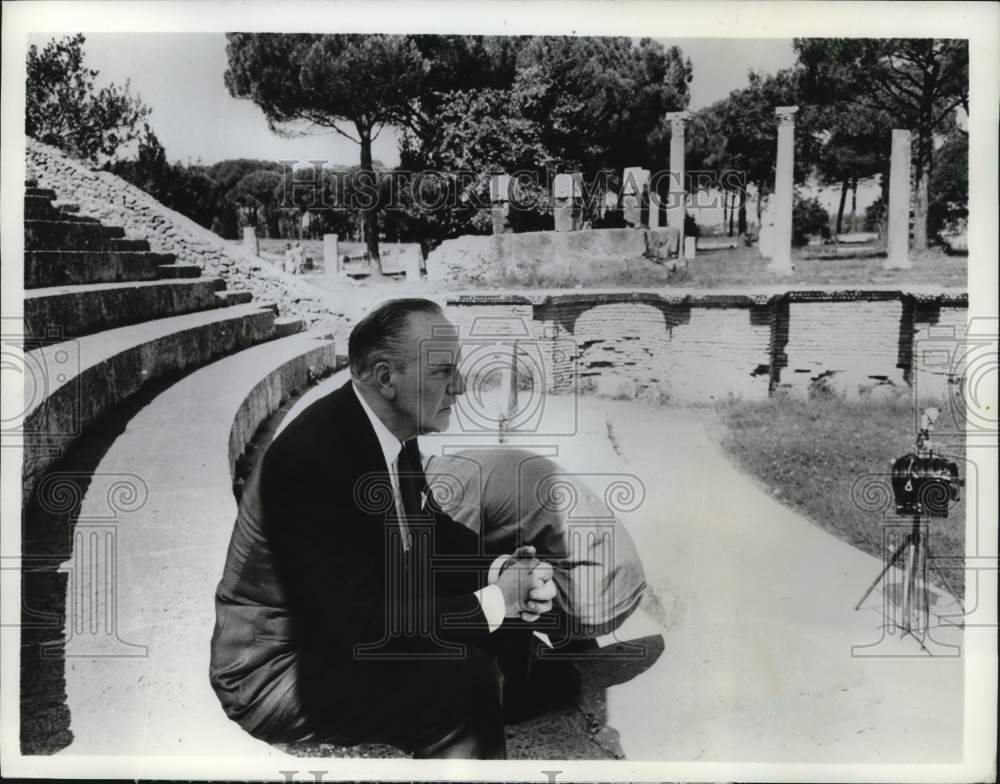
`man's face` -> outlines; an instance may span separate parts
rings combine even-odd
[[[410,331],[406,352],[407,360],[402,369],[396,372],[396,394],[394,405],[397,411],[414,429],[417,434],[443,431],[448,428],[452,406],[456,397],[464,392],[464,382],[457,369],[462,354],[457,329],[442,315],[418,312],[409,314]]]

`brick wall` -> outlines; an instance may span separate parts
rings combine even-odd
[[[465,338],[492,332],[498,345],[507,341],[498,325],[507,324],[507,332],[519,334],[520,369],[540,365],[544,387],[550,392],[591,391],[614,396],[650,398],[680,403],[704,403],[730,396],[760,400],[776,389],[799,396],[827,390],[850,397],[873,394],[908,394],[915,379],[927,399],[950,395],[963,370],[959,356],[941,360],[946,344],[954,355],[954,341],[964,333],[967,308],[965,294],[916,297],[893,291],[852,292],[795,292],[761,299],[738,294],[672,298],[649,293],[538,295],[531,297],[454,297],[447,303]],[[921,345],[934,349],[929,361],[921,360]],[[534,363],[523,361],[529,354],[542,357]]]

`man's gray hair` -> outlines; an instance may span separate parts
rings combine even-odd
[[[352,329],[348,344],[348,355],[351,373],[354,378],[361,379],[379,362],[385,361],[396,366],[405,361],[404,348],[408,335],[408,318],[411,313],[425,313],[436,315],[443,314],[441,306],[430,300],[419,298],[403,298],[384,302],[361,319]]]

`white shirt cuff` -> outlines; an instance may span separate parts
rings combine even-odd
[[[488,584],[491,585],[495,584],[498,580],[501,568],[503,565],[511,556],[510,554],[502,554],[495,559],[492,563],[488,573]]]
[[[490,634],[494,632],[502,625],[506,611],[505,602],[502,591],[497,585],[491,584],[473,593],[479,602],[487,622]]]

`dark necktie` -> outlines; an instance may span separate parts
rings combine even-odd
[[[404,549],[409,547],[410,537],[407,524],[428,516],[429,509],[425,509],[425,505],[421,500],[426,497],[429,501],[429,492],[425,475],[423,470],[416,438],[404,442],[397,461],[397,467],[402,507],[401,514],[402,520],[401,531]]]

